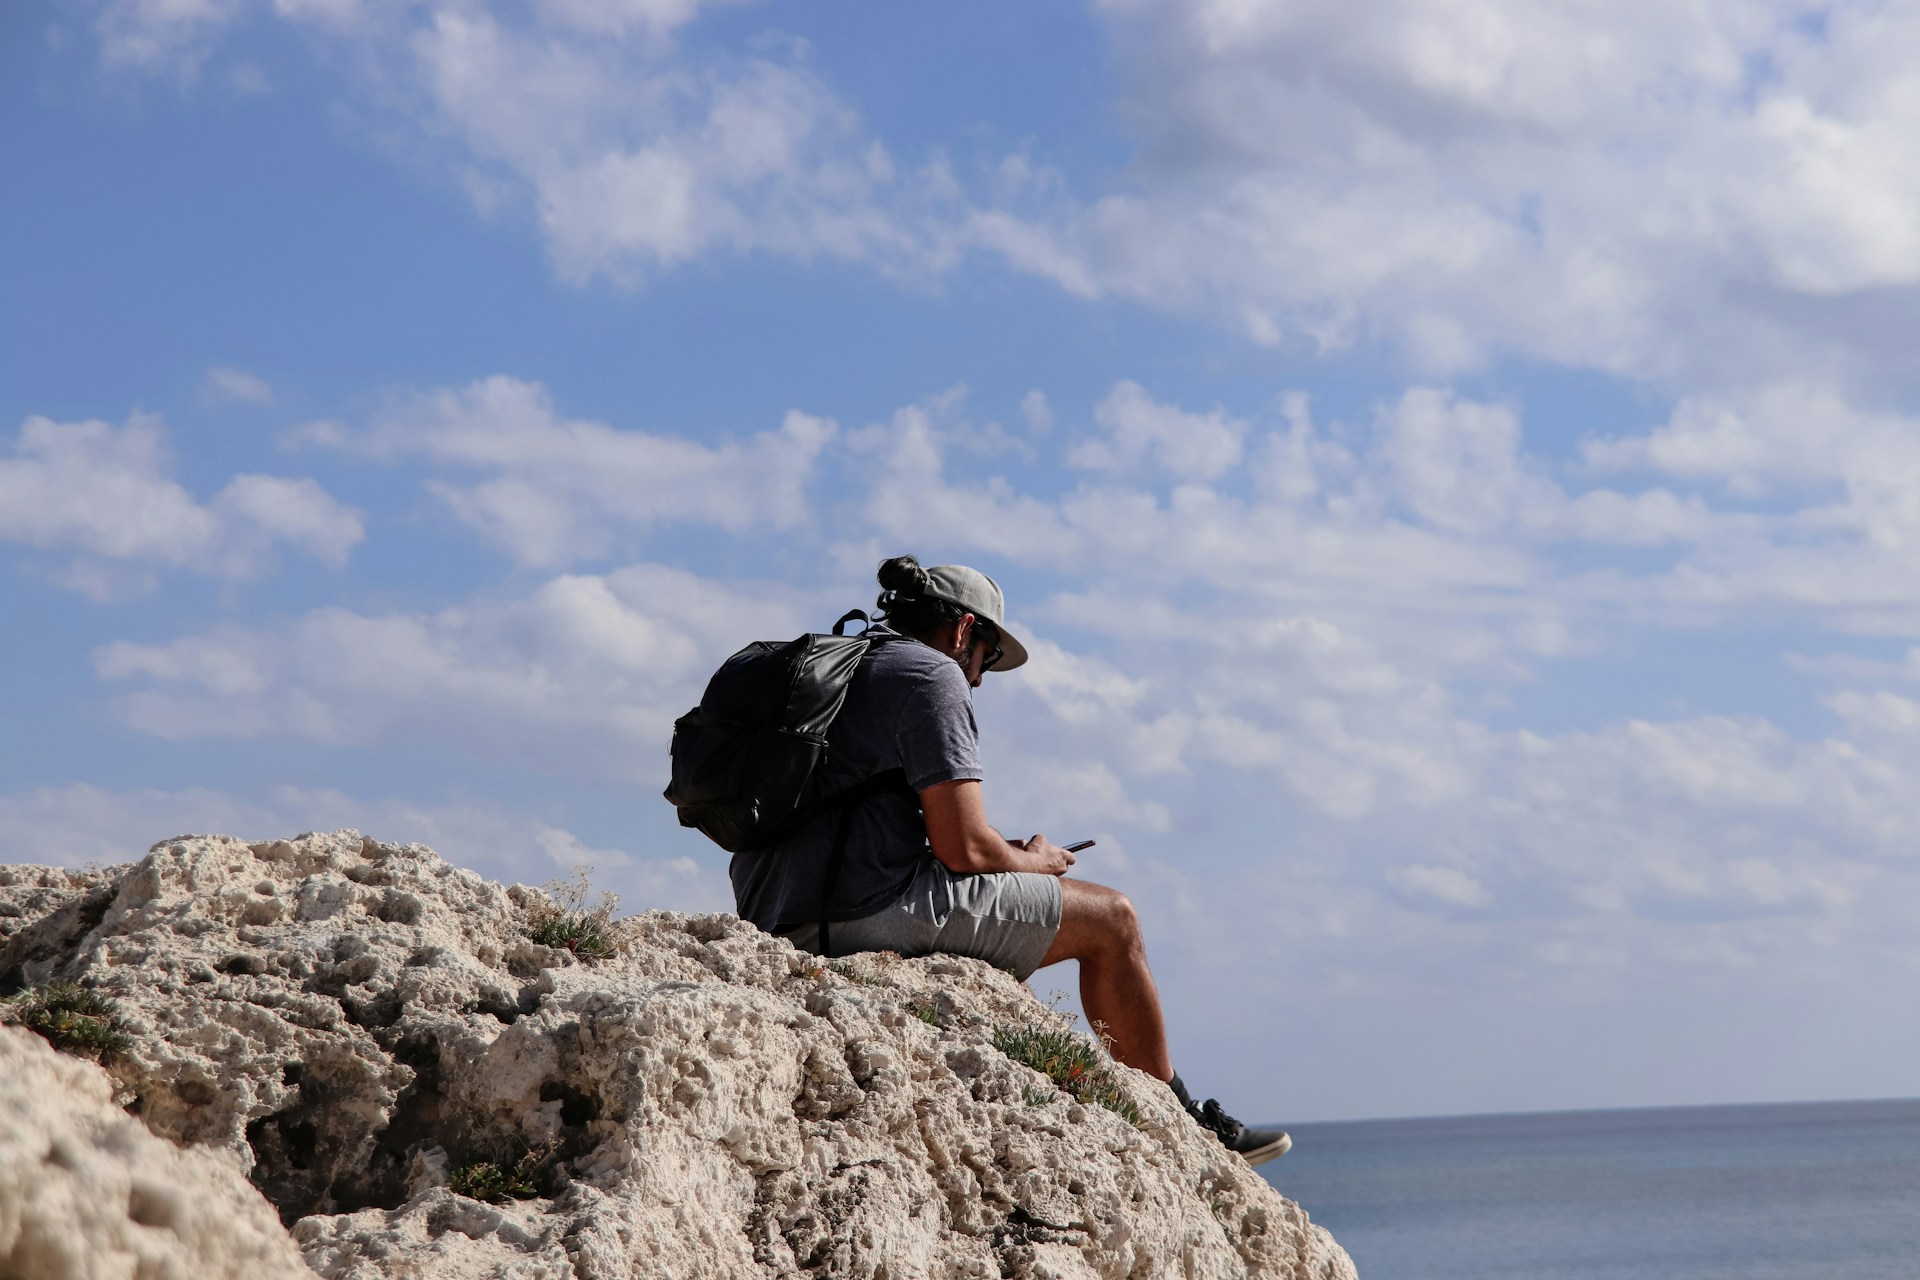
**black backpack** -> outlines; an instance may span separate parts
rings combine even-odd
[[[819,790],[827,731],[840,709],[859,661],[878,643],[906,639],[893,632],[868,630],[857,637],[843,634],[849,620],[868,621],[866,613],[855,609],[835,622],[832,635],[808,633],[788,642],[759,641],[749,644],[728,658],[710,679],[699,705],[675,722],[671,748],[671,780],[663,795],[677,808],[680,825],[697,828],[730,853],[772,846],[826,808],[846,809],[858,800],[890,788],[913,794],[900,770],[893,770],[829,795]],[[834,834],[836,856],[845,840],[845,821]]]

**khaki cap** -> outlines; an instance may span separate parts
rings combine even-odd
[[[1003,591],[991,577],[967,566],[942,565],[925,569],[930,584],[923,594],[958,606],[993,626],[1000,634],[1003,658],[991,669],[997,673],[1018,668],[1029,659],[1027,649],[1006,625]]]

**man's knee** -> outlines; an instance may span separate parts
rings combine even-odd
[[[1085,923],[1107,947],[1115,949],[1132,949],[1142,946],[1142,936],[1136,908],[1126,894],[1108,887],[1087,882],[1070,882],[1078,892],[1071,893],[1067,902],[1067,910],[1072,913],[1077,906],[1084,915]]]

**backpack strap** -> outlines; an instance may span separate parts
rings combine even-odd
[[[845,614],[833,624],[832,633],[836,636],[844,636],[844,629],[846,624],[851,621],[857,619],[863,624],[863,633],[873,626],[872,620],[864,610],[858,609],[852,609]]]

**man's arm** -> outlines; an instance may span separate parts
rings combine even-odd
[[[986,822],[980,783],[971,779],[937,783],[920,793],[926,827],[934,856],[954,874],[1012,871],[1064,875],[1076,857],[1037,834],[1024,843],[1006,840]]]

